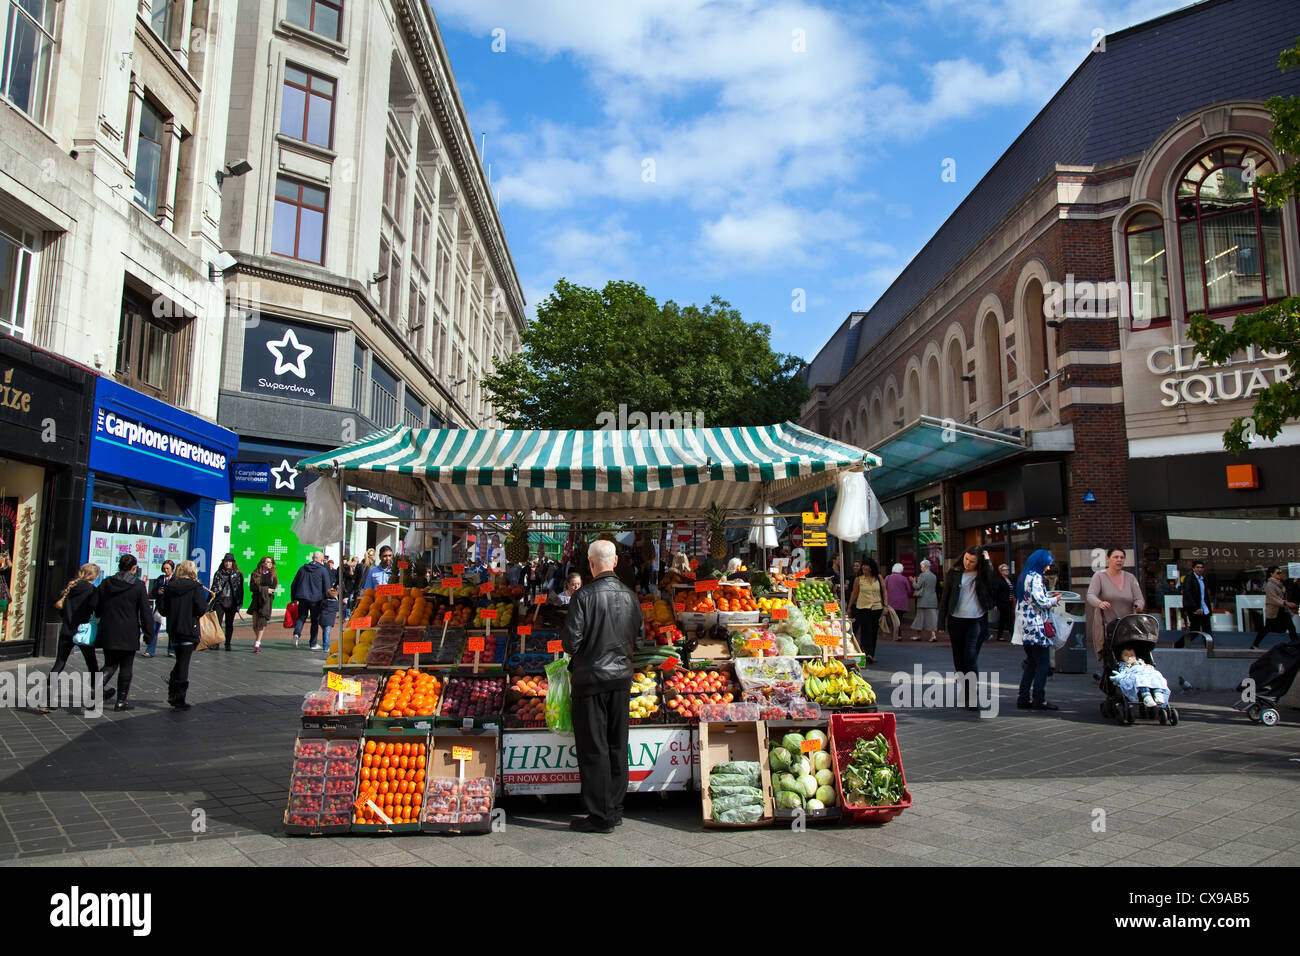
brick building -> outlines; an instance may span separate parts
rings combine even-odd
[[[947,565],[966,545],[981,544],[1017,569],[1033,548],[1048,547],[1057,557],[1060,587],[1087,588],[1098,549],[1121,546],[1153,599],[1164,587],[1170,567],[1204,557],[1224,613],[1235,616],[1237,595],[1252,590],[1267,564],[1300,560],[1300,423],[1236,461],[1224,452],[1220,436],[1232,418],[1248,414],[1257,390],[1289,375],[1284,362],[1252,351],[1222,369],[1200,369],[1188,341],[1187,315],[1204,310],[1223,320],[1300,291],[1297,204],[1274,211],[1255,200],[1254,176],[1291,165],[1272,145],[1268,96],[1300,94],[1300,71],[1280,73],[1277,56],[1300,36],[1300,6],[1280,0],[1210,0],[1112,35],[1088,57],[873,306],[849,316],[809,366],[803,425],[870,449],[885,460],[871,479],[891,521],[861,547],[911,568],[925,556]],[[1228,488],[1227,464],[1255,465],[1255,488]],[[1206,69],[1208,62],[1233,64],[1230,70]]]

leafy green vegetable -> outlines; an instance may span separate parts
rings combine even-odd
[[[871,740],[862,737],[856,742],[843,777],[846,803],[861,806],[882,806],[901,803],[903,795],[901,774],[896,766],[889,761],[889,745],[882,733]]]

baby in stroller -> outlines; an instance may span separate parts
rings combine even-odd
[[[1130,703],[1140,703],[1149,708],[1163,707],[1169,700],[1169,689],[1166,679],[1153,665],[1141,659],[1132,647],[1125,647],[1122,651],[1115,670],[1110,676],[1112,681]]]

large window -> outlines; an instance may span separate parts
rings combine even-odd
[[[158,205],[163,176],[163,141],[166,118],[146,99],[143,104],[138,135],[134,187],[134,202],[152,216],[158,216]]]
[[[336,85],[335,81],[290,65],[285,70],[282,99],[281,133],[299,140],[327,148],[332,147],[332,124]]]
[[[19,338],[27,338],[30,332],[29,321],[29,300],[32,294],[32,278],[36,237],[0,219],[0,334],[7,334]]]
[[[360,413],[365,409],[366,382],[368,359],[368,350],[362,345],[358,343],[354,347],[354,357],[352,399],[352,407]]]
[[[117,380],[127,386],[174,404],[181,404],[186,390],[192,323],[187,317],[171,317],[165,313],[176,311],[170,308],[158,310],[150,297],[128,287],[123,294],[120,317],[118,347],[115,369]]]
[[[342,14],[342,0],[286,0],[286,19],[290,22],[331,40],[338,41],[340,37]]]
[[[399,423],[398,379],[378,362],[373,362],[371,370],[372,385],[371,406],[371,419],[378,428],[387,428]]]
[[[408,391],[404,398],[403,424],[413,428],[425,428],[426,416],[426,409],[423,403],[412,393]]]
[[[55,0],[0,0],[0,7],[5,11],[5,36],[3,73],[0,77],[0,90],[6,98],[39,124],[44,122],[54,40]]]
[[[1262,205],[1255,194],[1255,178],[1275,172],[1272,162],[1260,152],[1242,145],[1214,149],[1190,165],[1178,185],[1177,198],[1184,285],[1188,313],[1224,314],[1286,297],[1285,267],[1279,211]]]
[[[150,0],[150,9],[149,20],[150,26],[154,32],[162,40],[165,45],[170,45],[173,22],[173,10],[176,0]]]
[[[400,225],[406,190],[406,174],[405,169],[391,146],[386,146],[385,153],[383,192],[383,206],[393,220]]]
[[[425,352],[424,348],[427,298],[420,283],[413,279],[410,284],[409,290],[407,327],[410,344],[419,356],[424,357]]]
[[[277,180],[271,251],[277,254],[318,264],[322,263],[327,199],[327,190],[280,176]]]
[[[1167,261],[1162,218],[1154,211],[1145,211],[1133,216],[1126,225],[1125,236],[1128,266],[1129,303],[1131,328],[1136,330],[1169,324],[1169,306],[1167,276]]]

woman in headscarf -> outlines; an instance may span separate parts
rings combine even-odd
[[[1060,708],[1045,701],[1045,686],[1053,640],[1046,632],[1050,611],[1059,601],[1059,597],[1048,594],[1044,578],[1046,572],[1053,563],[1053,556],[1047,550],[1039,549],[1030,555],[1017,582],[1015,591],[1017,622],[1016,630],[1021,634],[1026,658],[1016,706],[1020,709],[1055,710]]]

